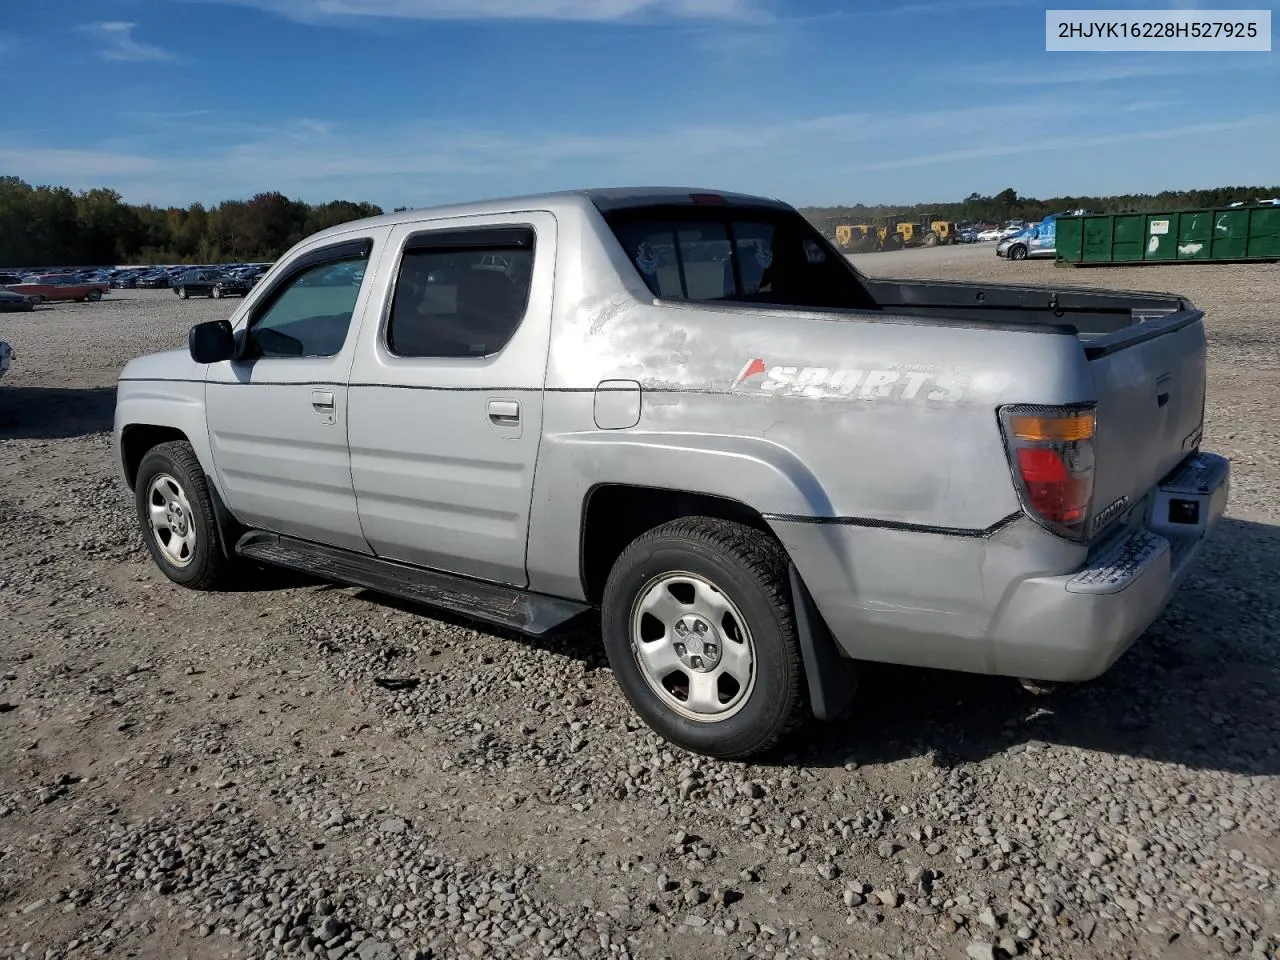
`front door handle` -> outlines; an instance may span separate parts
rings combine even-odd
[[[510,400],[489,400],[487,405],[489,419],[496,424],[505,425],[518,424],[520,420],[520,406],[518,401]]]
[[[319,416],[322,423],[327,424],[332,424],[336,422],[336,406],[334,392],[329,390],[313,390],[311,396],[313,410]]]

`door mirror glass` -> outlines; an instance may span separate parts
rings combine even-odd
[[[194,325],[190,328],[188,340],[189,352],[195,363],[206,364],[222,362],[231,359],[235,352],[235,340],[230,322],[224,318]]]

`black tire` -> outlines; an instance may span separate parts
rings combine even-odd
[[[1027,258],[1027,248],[1019,243],[1009,248],[1008,255],[1009,260],[1023,260]]]
[[[935,232],[930,231],[924,236],[923,246],[930,247],[936,246],[939,242],[939,237]]]
[[[203,469],[189,444],[184,441],[171,441],[153,447],[143,456],[135,483],[135,500],[140,530],[147,549],[156,565],[171,581],[194,590],[214,590],[231,583],[235,565],[223,554],[219,534]],[[190,510],[187,522],[195,535],[189,561],[184,564],[176,563],[168,556],[151,524],[150,513],[152,482],[164,476],[172,478],[184,494]]]
[[[91,302],[97,302],[102,299],[102,295],[101,291],[94,289],[87,294],[87,299]]]
[[[211,297],[215,299],[220,299],[223,295],[221,289],[216,286],[211,289]]]
[[[608,659],[624,695],[644,722],[670,742],[692,752],[725,759],[742,759],[766,752],[809,717],[806,686],[790,592],[787,556],[779,543],[767,534],[741,524],[703,516],[675,520],[647,532],[627,547],[615,563],[606,583],[602,607],[602,633]],[[725,719],[690,719],[669,706],[650,685],[632,644],[632,611],[657,577],[671,573],[691,574],[710,583],[739,610],[752,640],[754,676],[740,708]]]
[[[178,298],[184,299],[188,299],[188,294],[187,290],[184,286],[180,286],[177,290]]]

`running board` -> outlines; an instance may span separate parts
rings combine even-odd
[[[516,588],[480,581],[261,531],[249,531],[238,540],[234,551],[241,556],[268,565],[288,568],[336,582],[367,589],[444,610],[537,637],[591,608],[585,604],[528,592]]]

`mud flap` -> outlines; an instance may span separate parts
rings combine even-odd
[[[220,548],[225,558],[231,560],[236,558],[234,547],[239,537],[246,529],[234,517],[223,501],[212,477],[206,474],[205,480],[213,509],[215,522],[219,533]]]
[[[815,718],[825,721],[838,718],[847,708],[857,688],[857,663],[841,654],[809,592],[793,563],[789,564],[789,575],[798,634],[805,670],[811,707]]]

